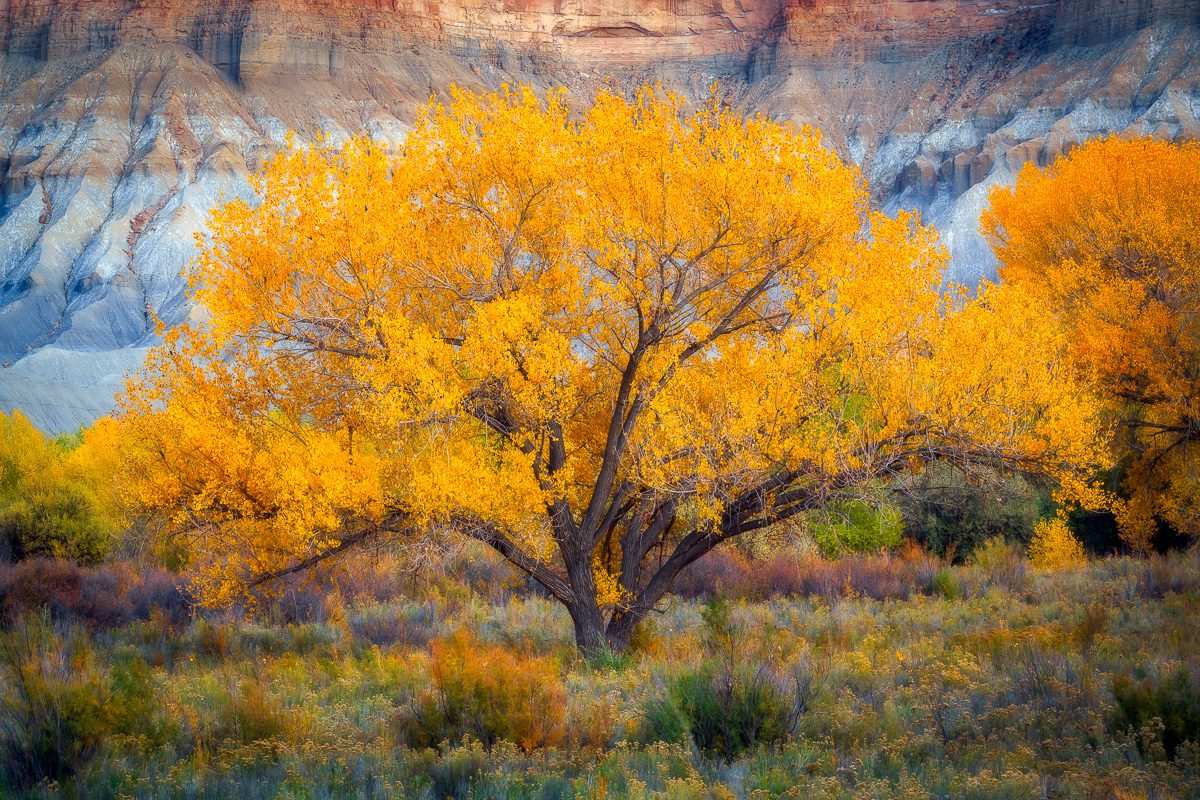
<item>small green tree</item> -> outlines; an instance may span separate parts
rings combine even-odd
[[[859,500],[851,500],[833,504],[815,517],[812,533],[815,543],[823,556],[830,558],[851,553],[868,553],[889,549],[899,544],[904,530],[904,520],[898,508],[890,505],[871,503]]]
[[[1026,545],[1038,520],[1053,515],[1054,507],[1048,493],[1039,490],[1019,476],[980,475],[973,481],[951,465],[937,464],[909,482],[898,496],[897,506],[902,517],[904,533],[937,555],[965,558],[986,540],[996,537]]]

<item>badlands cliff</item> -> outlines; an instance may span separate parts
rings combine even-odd
[[[1200,137],[1200,0],[394,0],[0,0],[0,406],[22,408],[47,430],[70,430],[108,410],[123,371],[136,366],[154,337],[154,316],[176,324],[189,314],[180,274],[215,202],[247,192],[246,176],[292,132],[401,138],[419,103],[454,84],[483,88],[513,81],[564,86],[583,99],[610,77],[626,86],[657,79],[686,92],[701,93],[717,78],[732,103],[820,127],[828,143],[862,166],[880,206],[918,208],[941,227],[954,255],[953,277],[970,283],[990,274],[992,263],[974,229],[989,186],[1008,181],[1025,162],[1046,163],[1081,140],[1119,130],[1181,138]]]

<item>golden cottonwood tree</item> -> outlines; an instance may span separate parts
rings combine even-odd
[[[570,114],[562,96],[508,90],[490,96],[455,94],[452,105],[432,105],[398,152],[364,141],[289,150],[257,179],[258,206],[235,201],[219,211],[195,276],[195,299],[212,315],[206,324],[171,334],[130,389],[120,419],[95,434],[123,436],[130,496],[190,538],[194,567],[209,602],[231,602],[249,587],[365,544],[446,530],[485,542],[538,581],[569,610],[581,648],[625,647],[634,626],[661,600],[679,571],[723,542],[844,498],[869,496],[900,472],[934,459],[1050,472],[1067,480],[1095,462],[1096,408],[1063,356],[1067,342],[1034,304],[1013,293],[968,300],[940,291],[945,256],[934,233],[911,218],[871,214],[860,176],[820,146],[814,134],[709,105],[689,114],[678,99],[645,90],[634,102],[603,93],[588,110]]]
[[[1148,550],[1158,517],[1188,536],[1200,534],[1200,208],[1200,144],[1111,138],[1086,144],[1042,171],[1027,165],[1014,187],[996,190],[982,224],[1000,259],[1002,279],[1030,294],[1036,302],[1059,316],[1071,330],[1071,354],[1081,368],[1094,376],[1104,395],[1108,412],[1118,423],[1114,443],[1125,473],[1122,497],[1113,502],[1123,537],[1137,550]]]

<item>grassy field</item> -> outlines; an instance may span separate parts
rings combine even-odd
[[[430,583],[420,593],[361,580],[331,595],[298,590],[249,622],[229,616],[190,617],[145,575],[111,584],[135,587],[106,594],[105,574],[41,564],[37,590],[53,594],[50,611],[15,613],[35,604],[29,575],[5,575],[0,584],[12,621],[3,635],[5,694],[0,725],[7,790],[17,796],[112,798],[459,798],[1185,798],[1200,794],[1200,556],[1178,555],[1146,561],[1116,558],[1057,573],[1034,572],[1010,551],[971,566],[865,559],[812,569],[778,591],[750,598],[716,565],[683,583],[692,599],[676,597],[636,637],[634,653],[587,663],[574,653],[568,618],[554,603],[491,579],[486,590],[469,586],[469,577]]]

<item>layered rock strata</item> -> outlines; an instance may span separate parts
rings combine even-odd
[[[246,178],[291,132],[400,139],[421,102],[455,84],[476,88],[514,81],[564,86],[583,100],[609,79],[626,88],[653,79],[698,96],[717,80],[732,103],[820,128],[827,142],[863,168],[882,207],[919,209],[941,227],[954,255],[951,278],[972,282],[991,274],[992,262],[975,229],[989,187],[1009,181],[1025,162],[1043,164],[1089,137],[1127,130],[1183,139],[1200,136],[1200,0],[617,0],[0,0],[0,364],[0,408],[22,407],[48,430],[69,430],[108,410],[122,373],[137,364],[154,337],[154,318],[178,324],[189,312],[180,275],[213,204],[248,192]]]

